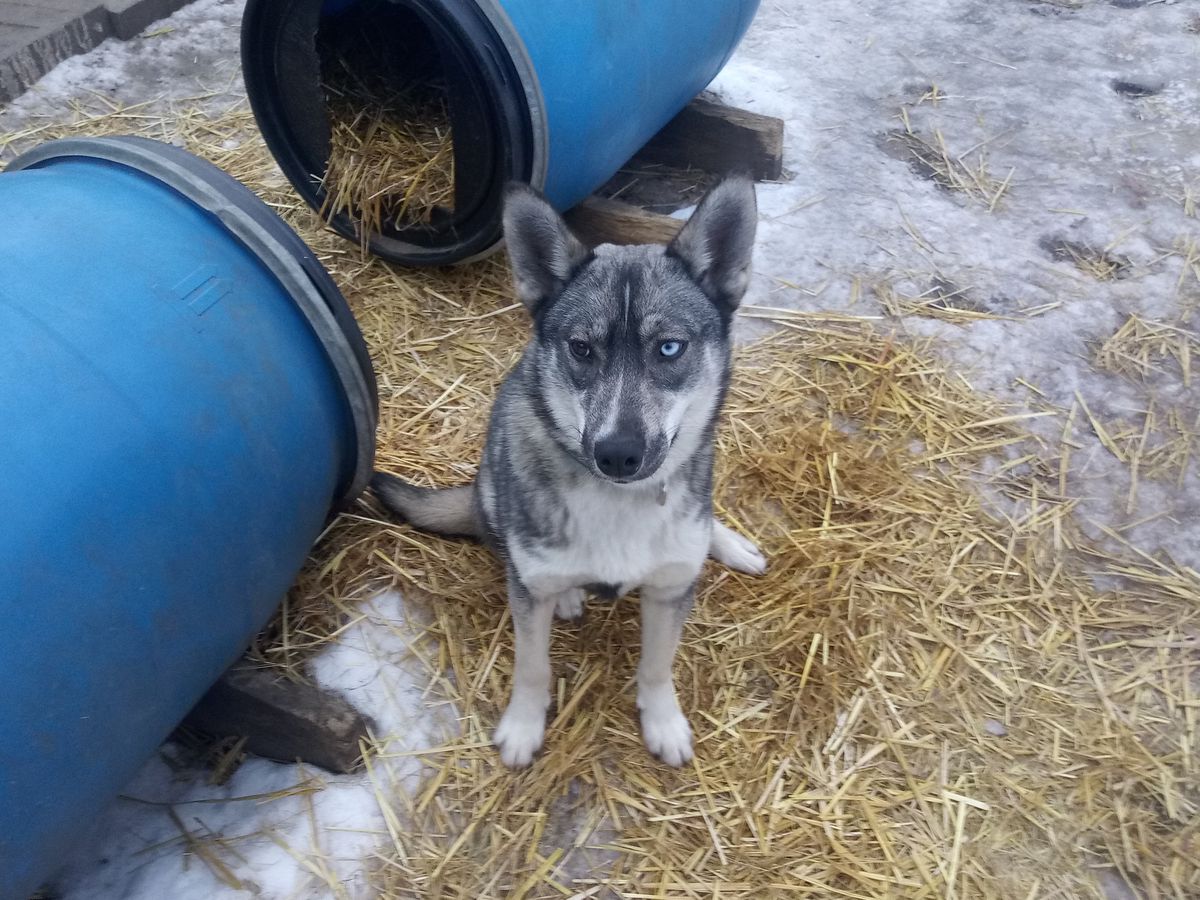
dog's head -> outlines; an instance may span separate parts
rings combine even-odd
[[[549,423],[557,443],[600,478],[619,483],[637,482],[669,471],[691,455],[710,430],[728,383],[731,319],[747,287],[756,220],[754,189],[748,179],[728,178],[712,189],[670,245],[585,248],[546,201],[528,186],[511,185],[506,196],[504,226],[517,294],[534,317],[535,331],[530,350],[536,375],[532,389],[539,416]]]

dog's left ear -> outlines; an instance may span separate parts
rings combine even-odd
[[[571,232],[561,217],[539,193],[527,185],[514,182],[506,187],[503,220],[504,233],[518,297],[532,314],[542,303],[562,290],[588,255],[589,251]]]
[[[693,279],[725,314],[732,314],[741,301],[749,284],[751,258],[757,221],[756,198],[752,182],[744,176],[732,176],[719,183],[707,193],[694,213],[668,247],[668,252],[682,261]]]

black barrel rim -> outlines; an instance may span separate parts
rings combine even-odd
[[[355,427],[354,472],[338,486],[335,509],[349,504],[365,490],[373,470],[378,408],[377,383],[364,338],[339,288],[305,242],[247,187],[212,164],[180,148],[159,141],[136,136],[58,139],[42,144],[12,160],[6,171],[34,168],[49,161],[71,157],[98,159],[123,165],[156,179],[218,218],[229,232],[270,270],[307,319],[337,374]]]
[[[495,137],[491,151],[492,181],[488,200],[450,241],[426,245],[376,232],[367,233],[365,244],[371,252],[387,260],[413,265],[442,265],[472,261],[490,254],[502,244],[501,212],[504,182],[513,179],[529,181],[535,168],[534,127],[528,91],[493,18],[473,0],[402,0],[402,5],[419,16],[451,58],[456,74],[466,80],[470,89],[486,99],[485,110]],[[301,198],[319,212],[325,195],[313,174],[324,171],[328,161],[328,125],[319,86],[319,64],[314,46],[324,0],[248,0],[242,21],[241,48],[243,75],[251,107],[270,151]],[[363,244],[358,222],[342,212],[326,219],[330,227],[345,238]]]

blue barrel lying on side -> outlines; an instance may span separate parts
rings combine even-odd
[[[16,159],[0,180],[0,366],[0,899],[24,900],[56,868],[66,849],[266,623],[334,510],[360,493],[371,471],[377,409],[374,377],[361,335],[335,285],[301,240],[245,187],[183,150],[137,137],[51,141]]]
[[[503,184],[511,179],[529,182],[565,211],[605,182],[717,75],[734,51],[757,10],[759,0],[247,0],[242,33],[242,62],[250,102],[270,150],[303,199],[318,210],[326,199],[320,183],[330,156],[330,128],[322,86],[322,49],[328,39],[339,39],[351,63],[390,69],[395,59],[431,58],[447,94],[455,158],[454,216],[433,230],[384,226],[360,236],[361,224],[342,212],[330,217],[331,227],[387,259],[412,264],[445,264],[477,257],[496,249],[501,239],[500,214]]]

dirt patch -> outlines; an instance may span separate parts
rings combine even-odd
[[[1162,92],[1166,88],[1164,84],[1133,81],[1129,80],[1116,79],[1111,82],[1112,89],[1120,95],[1133,98],[1143,98],[1153,96]]]
[[[1009,188],[1012,172],[1002,179],[998,179],[990,172],[986,158],[980,150],[973,156],[968,153],[957,155],[950,150],[942,133],[936,129],[928,136],[917,133],[912,127],[906,111],[901,113],[906,127],[889,131],[877,137],[877,144],[888,155],[905,162],[919,176],[929,180],[944,190],[963,195],[994,210]]]
[[[1113,254],[1106,249],[1097,248],[1089,244],[1058,237],[1043,237],[1038,245],[1054,260],[1069,262],[1082,272],[1099,281],[1109,281],[1127,277],[1130,273],[1133,264],[1127,259]]]

